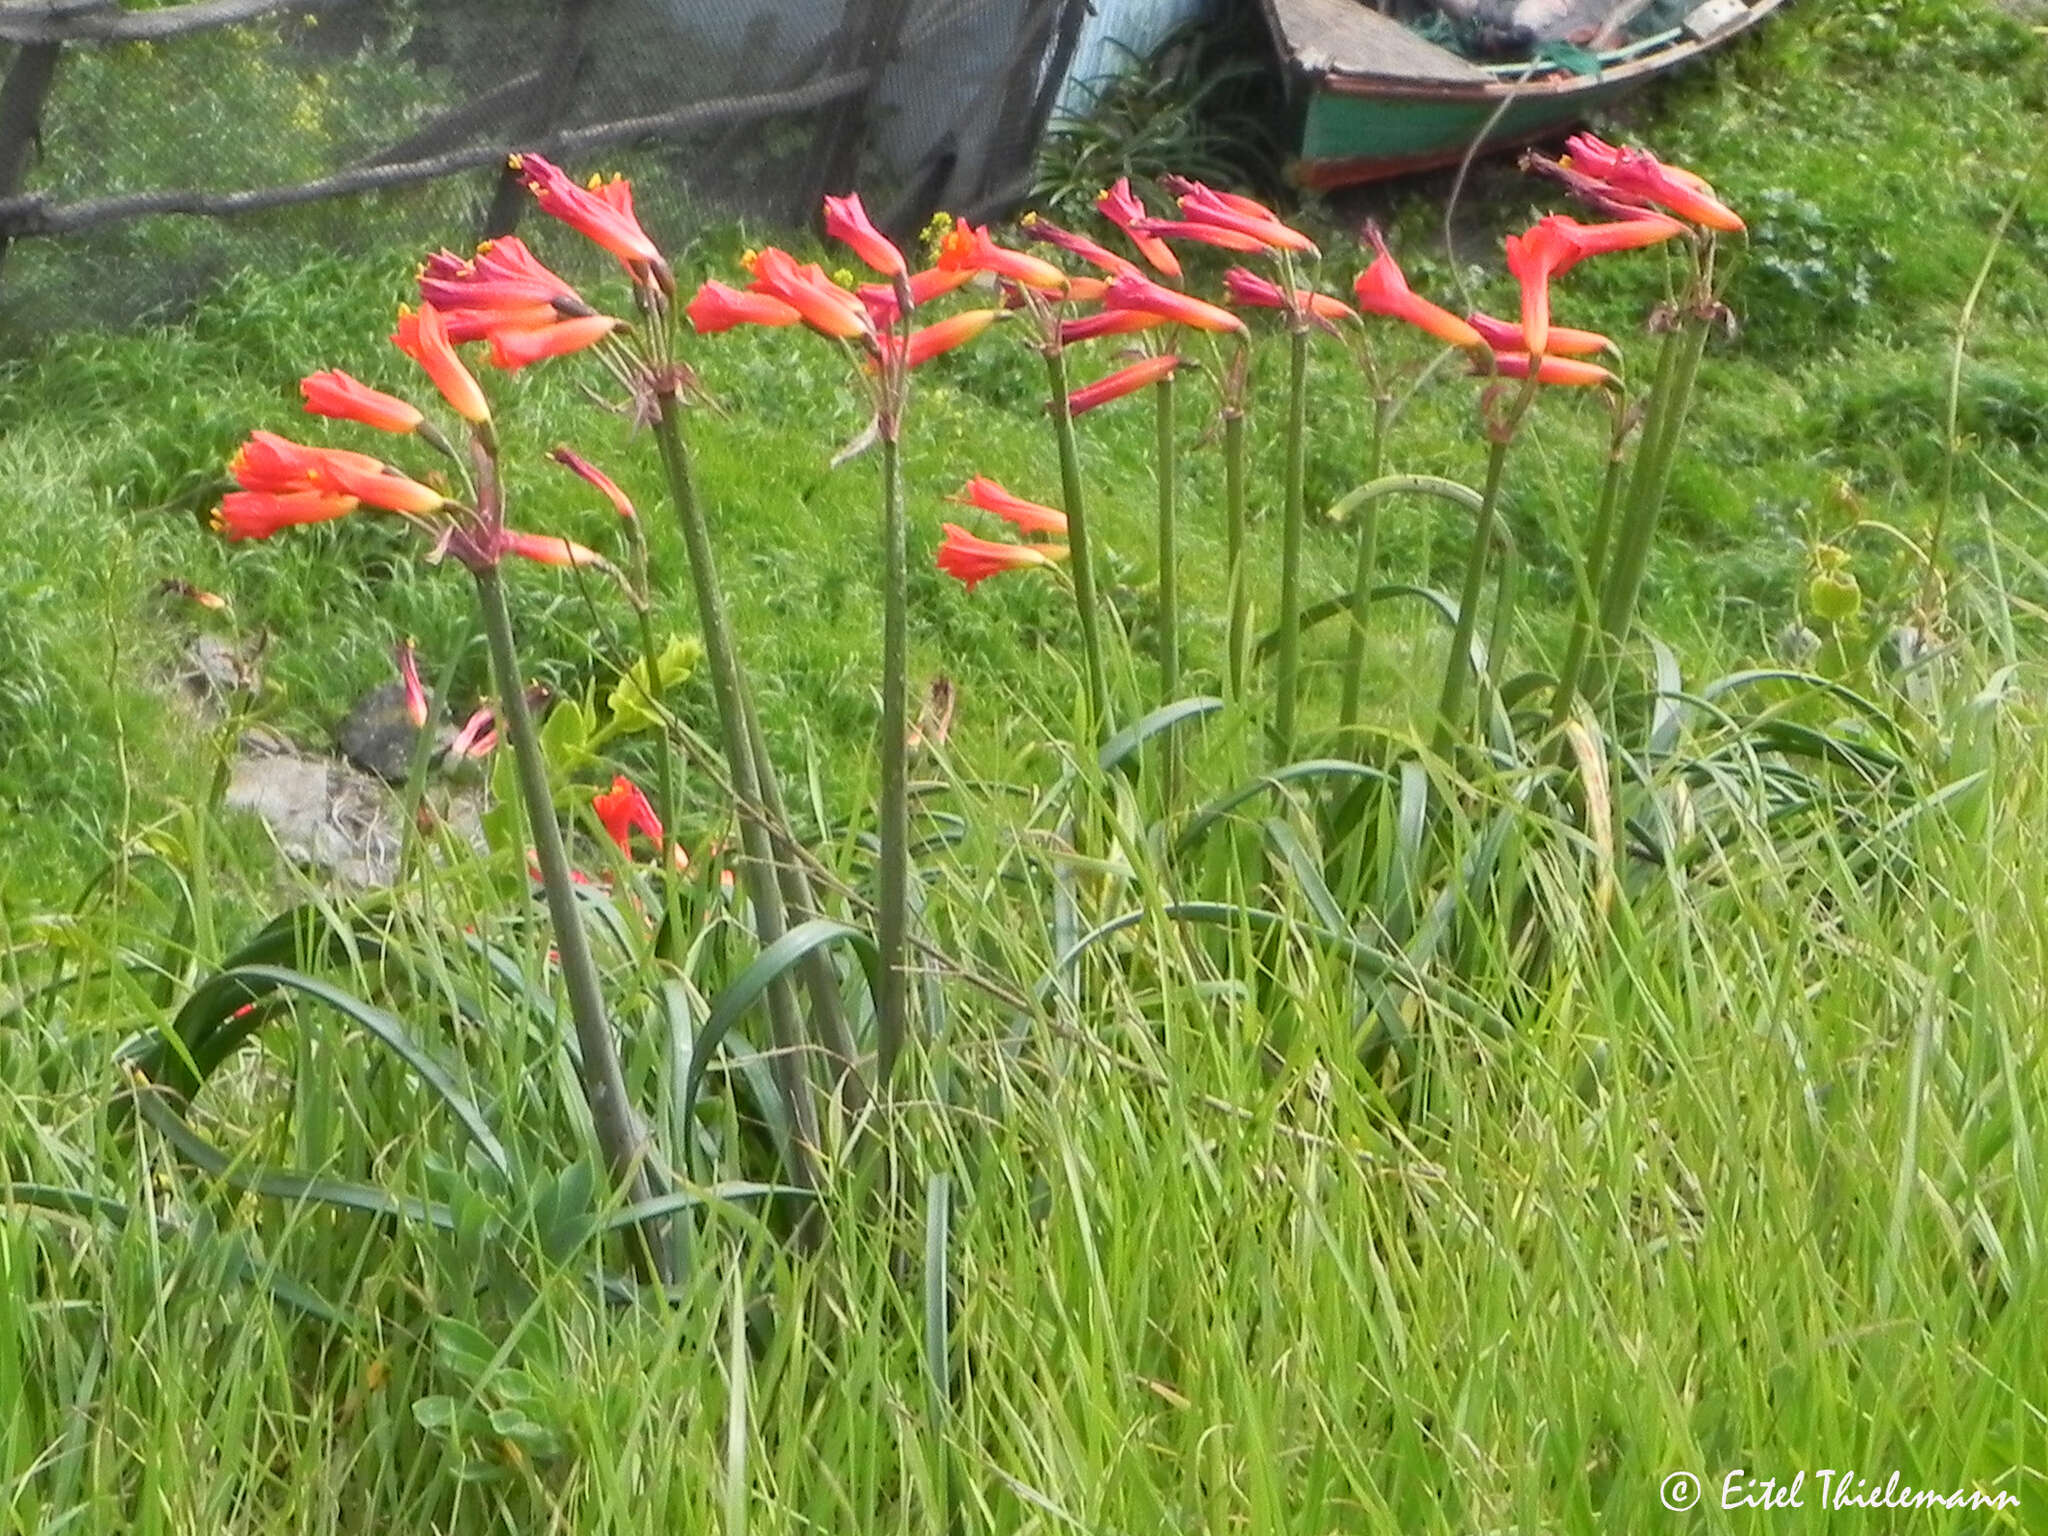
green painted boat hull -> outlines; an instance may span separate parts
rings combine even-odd
[[[1338,184],[1457,163],[1483,132],[1486,148],[1505,148],[1542,139],[1580,122],[1628,92],[1633,81],[1589,82],[1583,91],[1511,101],[1503,113],[1495,99],[1451,100],[1362,95],[1330,90],[1317,91],[1310,99],[1303,129],[1297,178],[1307,185]],[[1324,181],[1334,171],[1342,181]]]
[[[1553,65],[1482,67],[1427,41],[1364,0],[1260,0],[1304,111],[1300,156],[1292,168],[1293,179],[1309,188],[1324,189],[1458,163],[1475,149],[1502,150],[1555,136],[1651,81],[1696,62],[1751,30],[1787,0],[1698,0],[1679,27],[1597,54],[1599,68],[1580,75]]]

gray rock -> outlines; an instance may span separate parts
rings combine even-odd
[[[401,784],[408,778],[420,733],[406,713],[404,684],[395,681],[378,687],[361,698],[337,727],[336,742],[343,755],[350,763],[390,783]],[[430,698],[428,728],[436,734],[429,756],[429,767],[437,765],[455,732],[439,715]]]

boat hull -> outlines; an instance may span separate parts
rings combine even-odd
[[[1289,167],[1290,178],[1307,189],[1324,190],[1458,164],[1475,152],[1498,152],[1553,137],[1650,82],[1685,67],[1744,34],[1780,5],[1783,0],[1717,0],[1729,19],[1704,38],[1676,34],[1662,47],[1634,49],[1608,57],[1598,75],[1554,73],[1527,79],[1483,73],[1447,54],[1437,71],[1428,75],[1411,33],[1397,41],[1388,30],[1395,25],[1360,5],[1355,38],[1335,38],[1353,61],[1369,61],[1380,68],[1331,67],[1333,0],[1265,0],[1282,50],[1306,99],[1298,159]],[[1290,13],[1297,4],[1312,4],[1317,30],[1312,47],[1289,47],[1306,33],[1288,27],[1306,13]]]

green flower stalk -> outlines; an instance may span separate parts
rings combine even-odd
[[[1222,411],[1225,491],[1225,526],[1229,616],[1228,621],[1226,667],[1231,700],[1241,702],[1245,695],[1250,615],[1246,560],[1247,532],[1245,462],[1246,448],[1245,388],[1248,376],[1249,348],[1241,346],[1232,360]]]
[[[599,1145],[615,1180],[630,1202],[644,1202],[652,1193],[645,1160],[645,1133],[627,1093],[593,955],[589,947],[535,726],[524,699],[525,690],[500,574],[495,565],[479,565],[473,573],[503,715],[547,902],[579,1053],[578,1072]],[[636,1228],[629,1248],[643,1280],[664,1281],[668,1274],[668,1251],[653,1222]]]
[[[1573,709],[1588,660],[1598,618],[1599,592],[1603,581],[1625,467],[1625,442],[1631,426],[1628,414],[1617,399],[1613,432],[1598,505],[1581,567],[1575,620],[1553,696],[1550,726],[1553,731],[1560,729]]]
[[[1051,394],[1049,409],[1057,442],[1062,488],[1062,510],[1067,518],[1071,569],[1083,645],[1091,728],[1097,740],[1109,727],[1111,717],[1100,630],[1093,555],[1071,411],[1063,352],[1055,333],[1043,347]]]
[[[1154,386],[1156,417],[1156,463],[1158,510],[1161,702],[1170,702],[1179,696],[1180,676],[1177,553],[1177,508],[1178,474],[1174,380],[1171,373]]]
[[[1357,561],[1352,585],[1350,611],[1351,624],[1339,716],[1341,728],[1348,734],[1358,725],[1362,704],[1363,680],[1367,649],[1369,611],[1377,576],[1378,500],[1377,496],[1363,499],[1358,507]],[[1385,394],[1376,394],[1373,400],[1373,423],[1367,457],[1367,483],[1379,480],[1383,467],[1385,433],[1393,402]]]
[[[1468,678],[1471,670],[1471,645],[1474,637],[1487,557],[1494,540],[1497,505],[1512,435],[1511,431],[1492,435],[1486,478],[1476,517],[1439,704],[1434,746],[1439,755],[1448,755],[1460,729]]]
[[[1304,503],[1306,382],[1309,334],[1307,317],[1296,315],[1291,330],[1289,401],[1285,446],[1284,511],[1274,739],[1276,756],[1283,764],[1293,758],[1299,690],[1300,616],[1300,568],[1305,519]]]
[[[900,420],[886,412],[881,419],[883,498],[884,611],[882,703],[879,744],[881,761],[878,929],[882,982],[878,1013],[876,1076],[880,1090],[885,1092],[907,1031],[909,974],[906,968],[909,882],[907,659],[907,533],[900,459]]]
[[[787,917],[778,883],[752,739],[747,727],[743,679],[727,618],[706,522],[694,489],[674,382],[656,390],[658,413],[654,425],[671,495],[683,533],[737,813],[743,854],[741,864],[759,941],[765,950],[787,931]],[[767,1001],[775,1050],[772,1068],[780,1095],[795,1127],[793,1180],[807,1186],[815,1182],[811,1159],[818,1144],[816,1113],[804,1060],[804,1032],[788,977],[780,977],[770,986]]]
[[[755,761],[756,780],[763,798],[785,909],[785,920],[790,926],[823,915],[804,860],[804,852],[795,842],[786,805],[750,691],[743,692],[742,702]],[[844,1110],[855,1115],[868,1103],[867,1089],[858,1069],[858,1051],[847,1022],[836,971],[825,952],[814,949],[801,964],[819,1036],[835,1062],[835,1091]]]
[[[1714,317],[1706,306],[1695,305],[1667,340],[1664,359],[1627,488],[1614,555],[1602,589],[1600,625],[1604,638],[1603,651],[1589,671],[1590,693],[1603,700],[1612,683],[1612,667],[1631,629],[1700,362]]]
[[[1170,703],[1180,696],[1181,663],[1178,594],[1177,519],[1178,474],[1174,380],[1170,373],[1154,386],[1156,417],[1156,463],[1158,502],[1160,703]],[[1177,738],[1170,735],[1161,743],[1165,800],[1170,807],[1177,798],[1180,764]]]

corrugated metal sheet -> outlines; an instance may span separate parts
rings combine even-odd
[[[1102,83],[1131,71],[1179,26],[1215,11],[1217,0],[1094,0],[1092,15],[1084,23],[1071,68],[1054,114],[1058,118],[1085,117]]]

